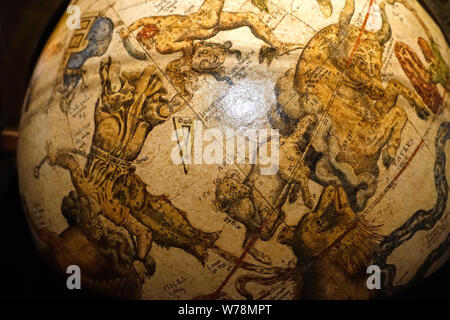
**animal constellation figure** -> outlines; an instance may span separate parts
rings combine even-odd
[[[223,179],[218,179],[215,194],[215,203],[217,210],[222,211],[246,227],[246,236],[242,246],[246,248],[253,238],[269,241],[285,218],[285,214],[282,208],[287,200],[291,203],[297,201],[300,191],[305,206],[311,209],[313,205],[313,200],[308,187],[308,183],[311,169],[306,162],[301,162],[292,178],[293,170],[295,163],[301,156],[305,148],[305,143],[310,138],[311,130],[317,122],[316,115],[309,115],[299,121],[296,131],[289,136],[280,137],[279,169],[275,175],[259,175],[261,164],[253,165],[245,178],[241,180],[241,175],[234,171],[229,171]],[[257,260],[265,264],[271,264],[271,258],[252,245],[248,252]],[[264,198],[254,186],[260,186],[265,184],[266,192]]]
[[[372,258],[382,237],[378,232],[378,227],[371,224],[364,218],[357,217],[349,204],[348,198],[343,188],[334,183],[330,183],[323,191],[315,209],[303,216],[296,226],[283,226],[278,236],[278,242],[291,246],[297,258],[297,268],[304,271],[296,276],[302,280],[297,283],[296,298],[315,299],[327,299],[341,297],[341,299],[360,299],[369,298],[370,293],[365,284],[367,266],[371,264]],[[330,275],[339,281],[341,288],[330,286]],[[326,266],[325,272],[321,266]],[[304,268],[310,264],[310,268]]]
[[[135,172],[133,161],[137,159],[148,135],[154,127],[164,122],[174,113],[184,108],[186,104],[178,93],[170,102],[164,98],[166,91],[160,78],[153,65],[147,67],[141,72],[121,72],[120,63],[114,62],[110,57],[102,60],[99,71],[101,82],[101,93],[96,105],[94,118],[95,128],[91,149],[84,168],[80,168],[74,150],[55,150],[49,145],[46,160],[51,166],[58,166],[69,171],[78,198],[87,199],[91,211],[102,215],[119,227],[127,230],[135,245],[136,256],[133,265],[142,282],[148,274],[145,264],[153,241],[164,247],[178,247],[192,254],[203,264],[206,260],[208,248],[212,247],[220,233],[207,233],[193,227],[188,220],[186,212],[175,207],[167,197],[151,195],[146,189],[146,185]]]
[[[311,178],[325,187],[331,181],[340,181],[348,196],[353,209],[356,213],[364,209],[369,198],[375,193],[379,171],[378,160],[381,156],[383,165],[388,168],[393,162],[401,142],[402,131],[408,119],[405,111],[397,103],[398,96],[403,96],[414,107],[419,118],[425,120],[430,113],[427,107],[420,97],[397,80],[390,80],[387,86],[383,87],[381,79],[382,57],[385,43],[391,38],[391,29],[386,15],[384,2],[380,4],[382,27],[376,32],[364,30],[357,46],[355,44],[360,33],[360,28],[349,24],[354,12],[354,0],[347,0],[340,14],[338,23],[324,28],[311,38],[301,55],[295,70],[290,70],[280,81],[278,96],[279,103],[271,112],[269,116],[274,127],[286,131],[300,119],[309,114],[315,114],[321,120],[315,129],[317,138],[308,147],[322,155],[317,161]]]

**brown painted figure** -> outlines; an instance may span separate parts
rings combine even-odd
[[[343,188],[335,184],[331,184],[325,188],[315,209],[304,216],[296,226],[292,227],[283,226],[278,236],[278,242],[291,246],[297,258],[297,270],[303,272],[297,272],[297,298],[314,299],[360,299],[369,298],[370,292],[365,285],[367,276],[366,269],[371,263],[373,255],[382,237],[377,231],[378,227],[372,225],[363,218],[358,218],[351,208],[346,194]],[[340,287],[333,285],[330,276],[339,281]]]
[[[140,278],[145,279],[147,272],[144,262],[154,241],[163,247],[178,247],[192,254],[204,264],[207,254],[207,248],[212,247],[217,239],[219,233],[206,233],[192,227],[185,212],[173,206],[165,196],[155,196],[148,193],[145,184],[135,172],[135,167],[131,164],[139,155],[147,136],[155,126],[167,120],[170,115],[182,109],[185,105],[177,94],[171,101],[164,100],[165,88],[154,66],[149,66],[140,73],[121,72],[119,64],[108,58],[101,61],[100,72],[102,91],[95,108],[95,130],[89,155],[84,169],[80,168],[74,154],[69,151],[48,149],[48,161],[50,165],[56,165],[69,170],[73,184],[78,195],[88,199],[91,211],[101,214],[117,226],[125,228],[132,238],[136,249],[136,256],[133,264]]]
[[[309,191],[308,184],[311,169],[303,162],[295,163],[304,151],[304,145],[310,135],[311,131],[317,120],[315,115],[308,115],[301,119],[297,125],[296,129],[291,135],[280,137],[279,169],[274,175],[259,175],[261,164],[253,165],[245,178],[241,179],[239,174],[233,171],[228,172],[224,178],[218,180],[215,195],[215,203],[217,210],[227,213],[230,217],[243,224],[246,228],[246,235],[242,248],[246,248],[253,237],[265,241],[269,241],[285,218],[285,214],[282,208],[286,201],[293,203],[297,200],[300,192],[305,206],[312,209],[313,205],[312,197]],[[271,258],[251,245],[248,252],[257,260],[265,264],[271,264]],[[260,186],[264,184],[266,191],[264,197],[254,186]],[[294,168],[297,163],[298,167],[293,176]]]
[[[364,31],[358,44],[356,44],[360,28],[349,24],[354,12],[354,0],[347,0],[339,19],[339,23],[326,27],[313,36],[302,53],[295,70],[290,70],[279,82],[280,89],[278,94],[279,104],[270,114],[272,125],[286,131],[286,124],[297,121],[308,114],[316,114],[320,120],[311,148],[324,155],[316,164],[313,179],[325,186],[332,180],[340,181],[350,200],[353,210],[360,211],[365,207],[368,199],[375,193],[379,171],[377,164],[381,154],[383,164],[388,168],[392,164],[401,141],[401,135],[407,120],[407,113],[396,104],[399,96],[403,96],[416,111],[419,118],[426,119],[429,114],[428,108],[417,94],[396,80],[390,80],[386,88],[382,86],[381,78],[382,56],[385,43],[391,38],[391,30],[385,11],[384,3],[380,4],[383,26],[376,32]]]
[[[261,49],[261,55],[263,60],[274,53],[277,57],[302,47],[296,44],[289,44],[283,43],[277,39],[269,27],[262,22],[255,14],[246,12],[223,12],[224,0],[205,0],[196,12],[186,15],[177,15],[157,16],[142,18],[136,21],[126,28],[121,30],[121,36],[125,42],[125,46],[131,55],[141,59],[146,59],[144,55],[130,46],[128,39],[130,33],[138,30],[137,39],[148,49],[154,47],[160,54],[170,54],[178,52],[182,52],[183,55],[181,61],[183,65],[189,67],[192,61],[192,56],[195,40],[206,40],[213,37],[222,31],[231,30],[243,27],[249,27],[254,36],[266,42],[270,47],[264,46]]]

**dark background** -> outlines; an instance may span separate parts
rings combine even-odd
[[[34,247],[26,220],[21,208],[17,179],[15,154],[8,141],[0,137],[0,290],[0,297],[5,298],[54,299],[99,299],[103,298],[94,293],[83,290],[77,290],[71,291],[66,288],[65,280],[54,274],[41,259]],[[2,1],[0,13],[0,132],[5,129],[16,129],[19,121],[21,106],[32,71],[42,49],[54,26],[64,12],[69,1],[61,0],[9,0]],[[449,299],[450,295],[447,287],[450,283],[450,264],[447,265],[427,279],[391,298],[394,299]]]

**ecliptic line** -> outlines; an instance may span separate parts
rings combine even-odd
[[[251,240],[231,271],[219,287],[220,291],[216,290],[216,293],[219,293],[228,282],[232,276],[237,270],[242,263],[243,259],[251,248],[258,237],[259,233],[256,233]],[[156,62],[145,47],[136,39],[134,35],[130,32],[133,37],[159,70],[169,82],[175,91],[179,94],[177,89],[172,82],[161,68]],[[252,184],[255,189],[262,197],[277,215],[281,218],[278,212],[266,198],[258,188],[252,182]],[[208,127],[206,124],[196,111],[192,107],[186,99],[180,95],[186,104],[191,110],[202,122],[207,129]],[[374,0],[370,0],[370,3],[368,12],[366,15],[366,19],[359,34],[358,38],[359,40],[365,27],[369,13],[371,5]],[[118,17],[119,19],[123,21],[122,17],[119,14],[112,5],[111,8]],[[268,218],[266,218],[261,225],[260,230],[261,230]],[[332,97],[334,97],[340,85],[339,83]],[[242,172],[245,176],[245,174],[239,166],[235,166]],[[358,39],[354,46],[360,45]],[[352,56],[348,59],[351,63]],[[285,220],[281,219],[283,223],[286,224]],[[302,161],[304,156],[302,156],[300,161]],[[325,64],[330,57],[323,63]],[[320,68],[315,69],[319,72]],[[309,148],[310,144],[308,145],[306,150]],[[275,204],[278,198],[274,202]],[[282,194],[280,192],[279,196]]]
[[[254,234],[255,239],[252,238],[248,245],[230,273],[223,282],[223,286],[221,285],[222,289],[226,285],[231,277],[236,271],[242,263],[243,260],[247,253],[251,248],[258,237],[259,233]],[[152,61],[155,65],[168,81],[177,93],[179,94],[177,89],[172,82],[168,77],[165,72],[163,72],[161,68],[156,62],[147,50],[135,37],[131,31],[130,35],[138,42],[140,46]],[[278,212],[266,198],[259,189],[252,183],[251,183],[256,191],[257,191],[272,210],[277,214],[278,218],[282,218]],[[186,104],[197,117],[203,124],[207,129],[208,127],[204,121],[185,99],[180,95]],[[117,11],[111,5],[111,8],[120,20],[124,21]],[[238,166],[236,166],[243,175],[245,176],[245,172]],[[260,231],[266,221],[266,218],[261,225]],[[286,225],[287,225],[284,219],[280,221]],[[225,148],[222,143],[220,143],[222,148]],[[129,30],[126,24],[125,27]],[[266,214],[269,215],[270,213]]]
[[[347,63],[346,68],[342,74],[339,80],[336,88],[329,102],[326,110],[321,120],[318,125],[315,133],[308,144],[305,150],[296,166],[293,170],[294,173],[300,162],[303,161],[304,156],[308,150],[314,137],[318,133],[318,128],[327,114],[330,107],[333,102],[344,76],[348,70],[353,58],[355,52],[361,41],[361,38],[364,32],[368,19],[370,15],[370,11],[373,4],[373,0],[369,0],[369,5],[360,31],[354,46]],[[239,259],[233,268],[224,280],[213,294],[217,296],[220,292],[226,285],[237,270],[242,262],[243,259],[248,252],[255,241],[266,221],[265,219],[261,224],[259,232],[254,234],[251,240]],[[323,250],[321,254],[309,264],[303,268],[303,270],[311,264],[315,262],[318,258],[336,243],[336,241],[340,241],[346,234],[345,231],[341,237],[340,237],[328,247]],[[349,227],[348,230],[350,231],[353,227]],[[289,181],[293,180],[290,177]]]
[[[329,109],[334,101],[336,95],[342,83],[343,77],[351,64],[354,55],[361,41],[361,37],[363,33],[368,20],[373,2],[373,0],[370,0],[369,6],[361,29],[346,66],[344,73],[342,73],[337,85],[328,104],[325,112],[321,120],[317,125],[315,132],[310,141],[303,154],[293,171],[294,173],[297,168],[300,161],[303,161],[304,155],[311,146],[311,142],[318,132],[319,127],[324,121],[325,117],[328,113]],[[254,234],[233,268],[218,288],[214,294],[218,294],[226,285],[242,263],[244,258],[255,242],[258,238],[258,236],[267,220],[266,218],[261,225],[258,233]],[[377,202],[389,191],[398,179],[404,172],[416,155],[424,143],[424,138],[431,127],[431,124],[430,126],[411,156],[406,163],[399,171],[391,182],[376,201]],[[342,239],[352,228],[351,226],[346,232],[322,252],[326,251]],[[167,75],[163,72],[159,66],[150,55],[145,48],[141,46],[162,73],[167,79]],[[187,106],[201,119],[196,112],[187,101],[185,101]],[[320,259],[321,254],[308,265],[303,270],[313,263]],[[168,79],[171,84],[178,93],[178,91],[171,82],[170,79]],[[288,103],[297,95],[296,93],[293,97],[288,100]],[[375,203],[371,207],[366,210],[365,216]],[[261,193],[259,189],[255,186],[254,186],[257,191]],[[268,202],[266,198],[261,194],[265,201]],[[237,166],[241,172],[242,172],[241,168]],[[277,210],[273,209],[277,214],[278,214]],[[338,281],[334,280],[339,286]],[[355,220],[359,220],[358,216]],[[115,13],[120,17],[117,12]],[[292,16],[292,13],[288,13]],[[445,98],[446,91],[444,95]],[[207,127],[205,123],[203,124]]]
[[[287,185],[291,183],[300,165],[303,161],[307,153],[312,145],[313,140],[318,134],[322,124],[324,123],[330,109],[338,92],[343,81],[343,78],[347,72],[353,59],[354,54],[361,41],[361,38],[370,15],[370,11],[374,0],[370,0],[369,4],[368,9],[363,22],[361,29],[359,33],[352,51],[350,55],[345,68],[338,79],[336,87],[333,92],[328,102],[323,114],[315,127],[314,131],[304,151],[297,162],[293,169]],[[284,190],[282,190],[279,194],[277,198],[283,194]],[[326,60],[322,66],[323,66],[333,53],[326,59]],[[349,35],[350,29],[347,35]]]
[[[401,168],[394,178],[388,186],[378,198],[372,203],[372,207],[365,210],[361,217],[356,216],[354,220],[348,229],[343,232],[331,245],[327,247],[314,259],[302,270],[304,270],[314,263],[318,261],[326,252],[336,245],[351,231],[355,228],[358,221],[360,221],[367,216],[370,211],[381,199],[395,184],[395,183],[404,172],[416,155],[424,143],[424,137],[422,137],[421,141],[412,154],[405,165]],[[436,115],[439,113],[440,109],[445,103],[446,92],[445,90],[443,97],[442,102]],[[431,124],[427,132],[428,134]]]
[[[425,136],[426,137],[430,127],[431,127],[435,120],[435,117],[432,117],[434,118],[430,121],[430,125],[422,136],[418,129],[416,127],[410,119],[407,120],[407,121],[415,131],[419,137],[420,139],[424,139],[425,140]],[[427,148],[431,155],[434,159],[436,158],[433,152],[429,146],[426,142],[424,142],[425,147]]]
[[[304,159],[305,154],[311,145],[313,140],[318,133],[319,128],[324,121],[328,113],[328,111],[331,106],[332,100],[334,100],[336,93],[339,89],[341,80],[344,73],[338,80],[338,84],[335,89],[324,113],[322,117],[318,122],[316,126],[315,130],[310,139],[310,143],[308,143],[307,147],[295,166],[291,176],[289,182],[295,174],[295,170]],[[331,57],[334,53],[342,44],[344,40],[342,40],[334,49],[332,53],[328,56],[322,64],[314,69],[311,75],[311,79],[317,79],[323,69],[323,67]],[[357,42],[360,42],[360,39],[367,23],[368,18],[370,14],[370,10],[374,0],[370,0],[369,6],[363,22],[362,28],[358,36]],[[351,55],[349,58],[348,65],[350,65],[352,59],[357,46],[360,44],[356,42]],[[300,94],[296,92],[288,100],[283,106],[288,105],[292,99]],[[275,203],[279,197],[283,194],[284,190],[283,188],[275,199]],[[300,89],[300,90],[304,88],[308,83],[306,82]],[[351,31],[349,30],[346,35],[347,37]],[[347,70],[345,68],[344,74]],[[299,20],[303,22],[300,18]],[[308,45],[306,43],[305,47]]]

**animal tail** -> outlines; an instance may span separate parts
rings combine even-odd
[[[358,279],[362,276],[365,276],[366,267],[371,263],[373,255],[377,248],[383,237],[379,232],[380,225],[374,225],[372,224],[364,218],[359,218],[351,228],[349,232],[345,234],[339,243],[340,250],[337,251],[333,250],[329,252],[329,259],[335,263],[341,270],[345,270],[351,277]]]

